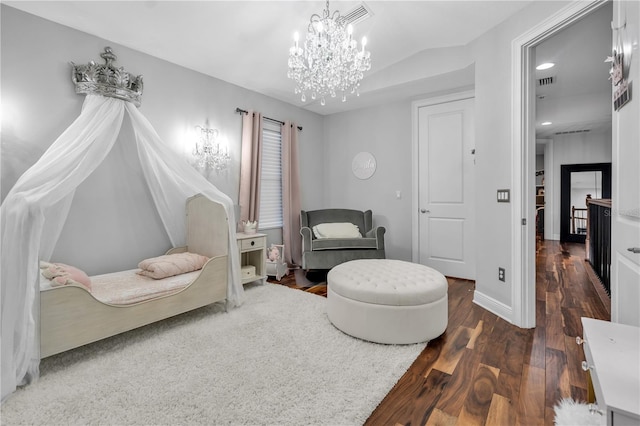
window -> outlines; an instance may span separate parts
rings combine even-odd
[[[262,164],[260,198],[259,225],[260,230],[275,228],[281,228],[283,224],[282,191],[282,175],[281,152],[282,139],[281,138],[281,126],[268,120],[263,120],[263,127]]]

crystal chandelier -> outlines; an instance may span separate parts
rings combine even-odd
[[[200,131],[199,139],[196,143],[193,152],[196,162],[199,167],[208,167],[213,169],[218,173],[226,169],[228,166],[230,160],[230,156],[226,148],[221,145],[217,140],[219,133],[217,129],[213,129],[196,126]]]
[[[358,50],[358,44],[352,37],[353,28],[351,24],[346,25],[345,19],[341,17],[338,10],[330,13],[328,0],[322,17],[317,14],[311,16],[307,34],[303,47],[299,47],[299,35],[295,32],[294,39],[294,45],[289,49],[288,72],[288,77],[296,81],[295,94],[301,94],[301,101],[306,102],[306,93],[310,94],[312,100],[320,98],[321,105],[325,105],[325,96],[337,97],[338,92],[345,103],[347,94],[355,94],[359,97],[358,88],[363,77],[363,73],[371,68],[370,52],[365,50],[366,38],[362,38],[362,48]]]

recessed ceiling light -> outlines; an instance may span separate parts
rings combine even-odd
[[[553,67],[556,64],[549,62],[545,63],[543,63],[537,66],[536,69],[537,70],[545,70]]]
[[[552,124],[552,122],[548,121],[544,121],[546,122],[542,122],[541,125],[543,126],[547,126]]]

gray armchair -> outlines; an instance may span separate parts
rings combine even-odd
[[[325,209],[312,211],[301,211],[302,259],[302,266],[303,270],[318,269],[330,269],[339,264],[356,259],[381,259],[385,258],[384,240],[385,228],[381,226],[373,229],[372,210],[363,211],[344,209]],[[340,223],[343,222],[351,223],[357,226],[363,238],[316,238],[313,231],[314,226],[326,223]]]

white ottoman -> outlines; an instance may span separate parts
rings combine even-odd
[[[328,272],[327,315],[334,326],[349,335],[373,342],[388,344],[409,344],[427,341],[438,337],[445,331],[448,321],[448,284],[446,278],[439,272],[423,265],[403,261],[386,259],[361,259],[347,262],[336,266]]]

